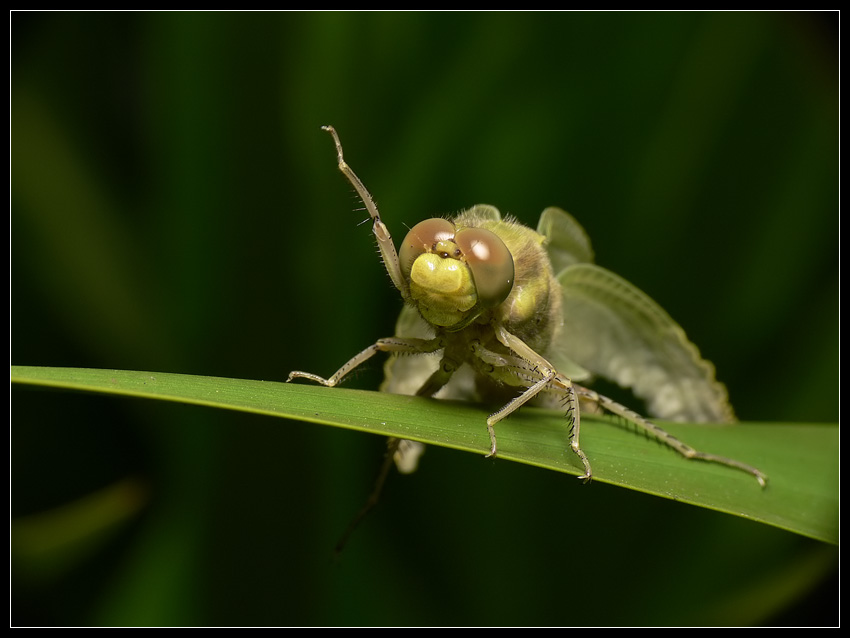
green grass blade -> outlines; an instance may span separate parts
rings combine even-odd
[[[838,544],[838,426],[826,424],[742,423],[733,425],[663,424],[668,431],[697,449],[722,455],[754,465],[770,476],[767,488],[761,489],[755,479],[741,472],[715,464],[686,460],[667,448],[636,434],[610,420],[591,416],[583,419],[582,445],[593,466],[595,480],[747,518],[830,543]],[[485,409],[476,405],[338,388],[330,389],[309,385],[133,371],[11,366],[11,382],[179,402],[269,415],[358,430],[380,435],[401,437],[483,455],[489,450]],[[497,426],[500,460],[510,460],[577,475],[582,471],[577,458],[568,450],[566,422],[559,412],[525,407]]]

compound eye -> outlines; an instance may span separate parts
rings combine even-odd
[[[405,237],[399,249],[399,259],[401,268],[405,277],[409,277],[413,262],[421,255],[434,249],[435,243],[453,240],[455,233],[455,227],[450,221],[440,218],[432,218],[416,224]]]
[[[511,253],[501,239],[494,233],[484,228],[463,228],[455,233],[454,240],[463,253],[467,264],[471,270],[476,287],[479,303],[485,307],[494,307],[502,303],[510,294],[514,280],[514,265]]]

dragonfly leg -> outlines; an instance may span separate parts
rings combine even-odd
[[[603,409],[624,419],[669,447],[673,449],[686,458],[715,463],[743,471],[754,476],[763,489],[767,483],[767,476],[755,467],[726,457],[699,451],[681,441],[657,425],[633,411],[605,396],[583,387],[576,385],[576,391],[581,398],[597,404]]]
[[[289,374],[287,382],[291,381],[296,378],[304,378],[328,387],[333,387],[337,385],[353,370],[379,352],[406,354],[419,354],[435,352],[443,347],[442,341],[438,339],[428,339],[392,337],[379,340],[353,357],[329,378],[324,378],[309,372],[294,371]]]

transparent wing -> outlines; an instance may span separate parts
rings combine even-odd
[[[579,263],[592,262],[594,258],[590,240],[583,228],[573,217],[559,207],[548,207],[542,212],[536,231],[546,238],[545,246],[553,271],[556,275],[568,267]],[[562,345],[564,332],[563,327],[558,336],[544,354],[560,373],[575,381],[585,381],[590,379],[591,373],[576,362]]]
[[[537,232],[547,238],[546,249],[553,267],[553,271],[556,275],[569,266],[579,263],[593,263],[594,255],[589,238],[581,225],[570,215],[558,207],[549,207],[544,210],[538,223]]]
[[[592,264],[583,263],[570,266],[557,275],[562,288],[564,324],[558,344],[570,358],[591,372],[632,390],[635,395],[645,400],[650,414],[663,419],[711,422],[733,421],[734,417],[725,387],[716,380],[714,366],[702,358],[696,346],[688,340],[682,328],[648,296],[631,284],[608,270]]]

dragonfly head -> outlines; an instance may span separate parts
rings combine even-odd
[[[482,312],[500,305],[510,294],[514,281],[514,263],[510,252],[501,239],[492,231],[479,227],[457,228],[450,220],[434,218],[419,223],[410,230],[399,248],[399,259],[403,275],[409,283],[411,297],[425,320],[434,325],[450,328],[465,326]]]

